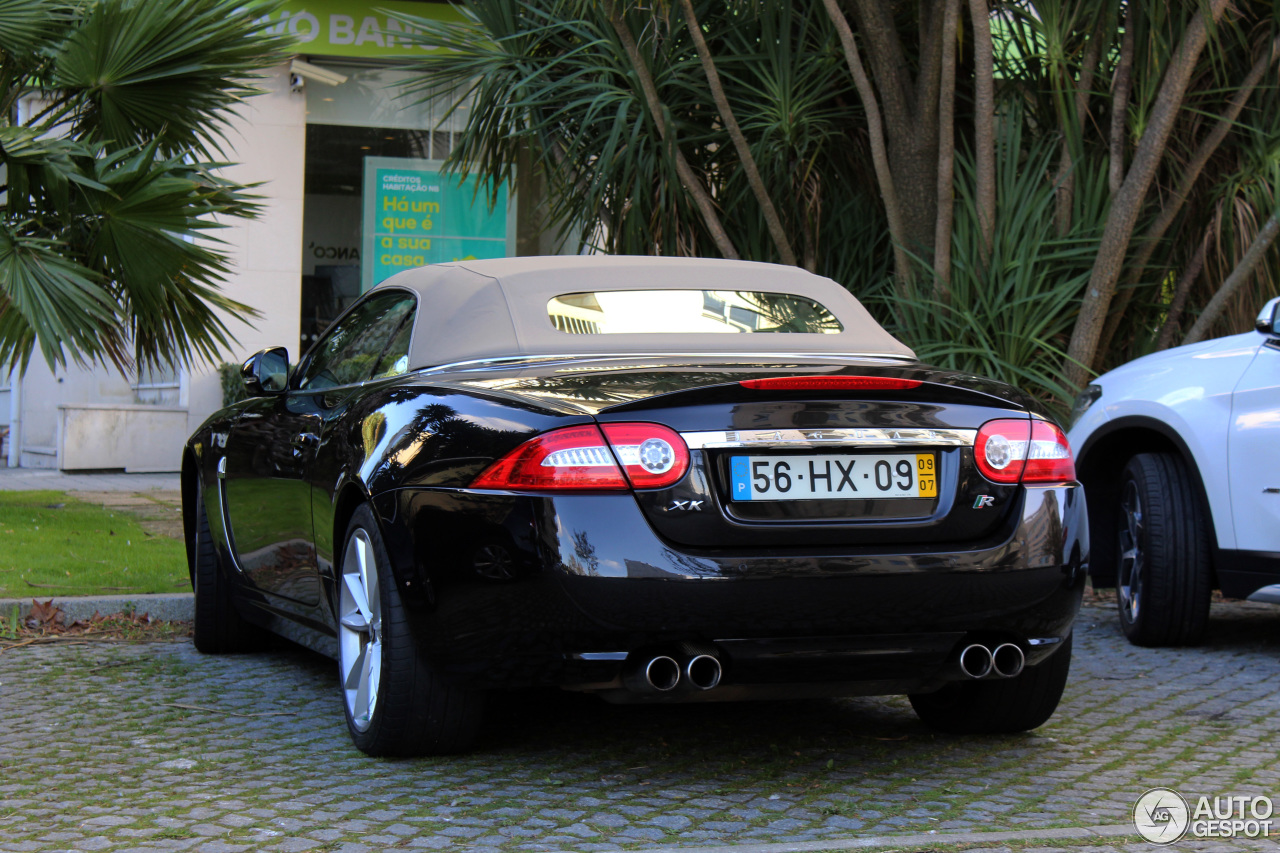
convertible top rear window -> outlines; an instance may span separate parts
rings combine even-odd
[[[798,267],[718,259],[616,256],[548,256],[449,262],[403,271],[377,287],[411,289],[419,299],[409,355],[408,370],[492,359],[583,354],[645,355],[679,353],[787,354],[816,352],[915,360],[913,351],[886,332],[848,290],[836,282]]]
[[[845,328],[826,307],[811,299],[797,295],[771,292],[682,289],[659,290],[649,289],[580,292],[558,295],[547,302],[547,312],[552,325],[560,332],[578,335],[604,334],[685,333],[804,333],[837,334]]]

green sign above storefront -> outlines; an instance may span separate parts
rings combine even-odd
[[[405,0],[372,0],[366,3],[355,0],[287,0],[262,19],[263,26],[272,34],[289,35],[296,40],[299,53],[318,56],[377,58],[409,58],[428,54],[433,48],[410,43],[404,36],[412,28],[387,13],[392,12],[440,21],[463,21],[465,16],[448,3],[412,2]]]
[[[476,193],[478,178],[440,174],[441,161],[380,157],[364,158],[363,198],[363,250],[361,254],[362,290],[366,290],[402,270],[434,263],[463,260],[505,257],[511,255],[508,199],[505,185],[499,189],[497,208],[489,210],[486,192]]]

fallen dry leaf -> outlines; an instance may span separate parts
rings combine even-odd
[[[43,603],[33,598],[31,607],[26,620],[26,626],[33,629],[40,628],[49,629],[62,624],[64,615],[60,609],[55,606],[53,598]]]

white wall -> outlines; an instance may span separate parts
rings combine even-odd
[[[233,149],[229,158],[240,164],[225,170],[226,177],[242,183],[262,182],[263,212],[257,220],[231,220],[217,234],[232,256],[233,276],[223,285],[227,295],[258,310],[263,315],[250,325],[232,320],[227,325],[238,340],[232,351],[224,354],[224,361],[239,362],[252,353],[270,346],[288,346],[291,358],[297,358],[301,277],[306,101],[304,92],[290,92],[288,65],[283,63],[257,84],[265,92],[246,101],[228,136]],[[194,429],[221,406],[221,387],[215,365],[204,365],[191,372],[189,391],[189,431]]]
[[[229,297],[257,309],[262,316],[250,323],[224,318],[238,342],[217,361],[239,362],[254,351],[276,344],[296,348],[299,332],[299,307],[305,132],[305,95],[290,91],[287,64],[281,64],[257,84],[265,91],[244,103],[228,134],[227,158],[240,163],[226,170],[226,176],[242,183],[260,183],[263,211],[257,220],[226,220],[216,233],[230,257],[232,273],[222,287]],[[58,446],[59,405],[131,406],[136,400],[128,378],[109,368],[58,370],[55,376],[37,353],[32,359],[23,384],[22,448],[24,466],[53,466],[54,458],[47,453]],[[164,417],[171,435],[154,467],[176,471],[180,463],[181,443],[176,434],[187,435],[221,405],[221,389],[216,364],[197,364],[190,373],[187,389],[188,410],[185,427],[173,423],[172,413]],[[7,403],[1,422],[9,420]]]
[[[87,404],[104,403],[131,404],[134,396],[128,380],[116,370],[107,368],[83,369],[75,366],[52,372],[37,349],[31,359],[23,384],[23,405],[21,435],[22,465],[28,467],[54,467],[58,430],[59,406],[65,404]]]

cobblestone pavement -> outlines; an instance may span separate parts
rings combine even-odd
[[[187,644],[60,644],[17,648],[0,655],[0,851],[103,850],[556,850],[577,853],[644,848],[723,849],[761,853],[849,849],[1155,851],[1125,829],[1135,797],[1152,786],[1169,786],[1188,796],[1266,795],[1280,800],[1280,764],[1275,745],[1280,722],[1280,608],[1215,603],[1211,640],[1200,649],[1138,649],[1122,641],[1111,609],[1086,607],[1078,624],[1076,656],[1063,705],[1050,723],[1031,734],[1001,737],[955,737],[926,730],[901,697],[726,705],[618,707],[587,697],[551,692],[508,697],[490,711],[485,737],[472,755],[401,762],[369,759],[352,748],[342,721],[333,663],[288,646],[249,656],[204,657]],[[1186,841],[1179,848],[1201,851],[1275,850],[1272,840]]]

